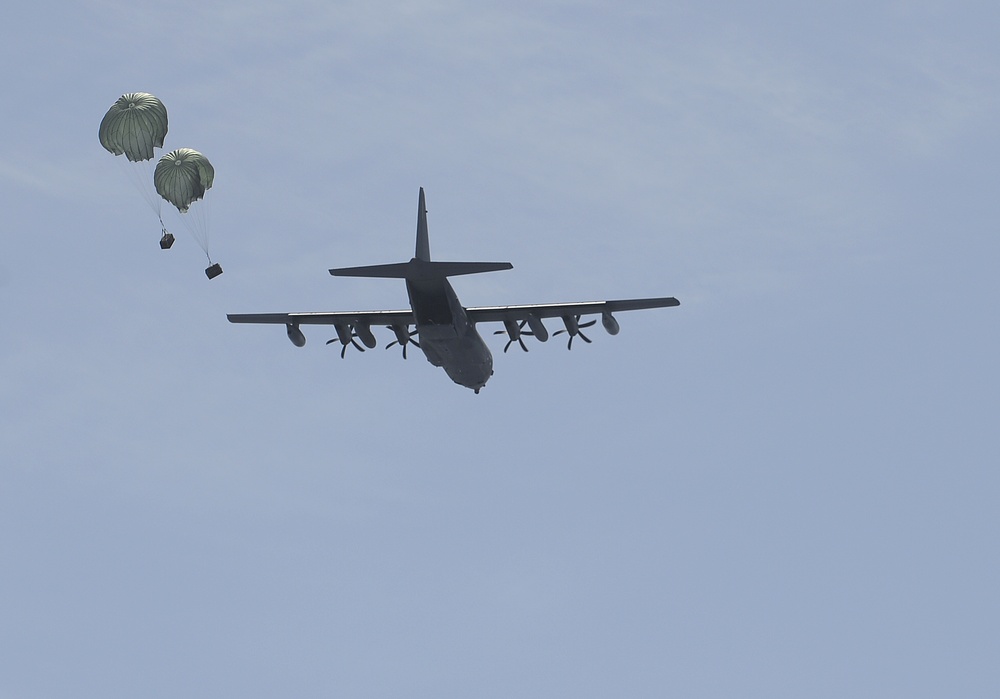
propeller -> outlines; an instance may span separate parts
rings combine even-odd
[[[529,352],[528,348],[521,337],[525,335],[534,336],[533,331],[522,331],[528,320],[523,320],[518,324],[511,320],[504,320],[505,330],[494,331],[495,335],[507,334],[509,338],[503,350],[505,354],[512,344],[517,341],[524,352]]]
[[[356,342],[355,338],[359,335],[351,329],[348,325],[335,325],[337,333],[337,337],[331,339],[326,342],[327,346],[335,342],[340,342],[343,346],[340,355],[342,359],[345,357],[348,346],[352,345],[363,353],[366,349]]]
[[[385,348],[388,349],[393,346],[399,344],[402,348],[402,355],[405,361],[407,357],[407,345],[412,343],[419,348],[420,344],[411,338],[417,334],[417,330],[409,331],[408,326],[385,326],[389,329],[393,330],[396,336],[395,340],[387,344]]]
[[[357,335],[352,333],[348,343],[343,344],[340,357],[343,359],[345,357],[347,348],[352,345],[360,351],[364,353],[365,348],[358,344],[355,339]],[[340,337],[335,337],[326,342],[327,345],[340,341]]]
[[[575,316],[564,316],[563,320],[566,327],[553,333],[554,336],[563,333],[568,333],[569,336],[568,347],[571,351],[573,339],[578,336],[588,344],[592,342],[580,329],[592,326],[597,322],[596,319],[590,321],[586,323],[579,323],[581,316],[577,315]]]

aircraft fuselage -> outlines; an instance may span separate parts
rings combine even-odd
[[[485,342],[469,319],[447,277],[428,279],[406,279],[409,300],[413,312],[421,350],[432,365],[442,368],[455,383],[473,389],[477,394],[493,374],[493,357]]]

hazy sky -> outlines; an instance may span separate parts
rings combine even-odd
[[[0,342],[0,699],[75,697],[987,697],[1000,693],[998,361],[1000,92],[999,10],[987,2],[744,3],[576,2],[96,2],[11,5],[0,23],[2,78]],[[676,295],[680,308],[621,314],[619,337],[592,327],[592,345],[555,340],[503,355],[504,337],[490,337],[497,373],[478,397],[412,352],[404,363],[397,348],[339,355],[331,328],[308,328],[305,348],[293,348],[280,327],[229,325],[225,313],[404,308],[406,293],[400,281],[330,278],[328,267],[404,261],[412,255],[418,187],[426,188],[432,252],[437,259],[511,260],[514,270],[453,281],[467,306]],[[226,272],[209,282],[204,255],[167,204],[163,212],[178,241],[162,252],[156,216],[96,136],[102,115],[122,92],[152,91],[170,110],[166,149],[193,147],[211,158],[217,177],[208,197],[212,256]]]

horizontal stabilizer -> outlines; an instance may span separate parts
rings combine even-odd
[[[416,280],[433,279],[511,269],[513,264],[506,262],[459,262],[427,261],[414,259],[409,262],[366,266],[329,269],[330,274],[334,276],[377,278],[398,278]]]

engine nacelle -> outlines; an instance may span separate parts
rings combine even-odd
[[[408,328],[408,325],[395,324],[390,326],[394,333],[398,344],[404,347],[410,340],[410,336]]]
[[[368,324],[356,323],[353,327],[356,334],[363,344],[370,349],[377,347],[377,341]]]
[[[609,311],[602,314],[602,324],[606,331],[611,335],[616,335],[620,332],[620,327],[617,321]]]
[[[504,318],[503,323],[508,336],[511,341],[516,341],[520,338],[521,332],[521,328],[516,321]]]
[[[351,329],[348,325],[341,323],[336,323],[334,326],[336,332],[339,340],[345,347],[351,343],[352,337]]]
[[[286,324],[286,332],[289,339],[296,347],[303,347],[306,343],[306,339],[304,335],[297,324]]]
[[[527,317],[527,323],[536,340],[542,342],[548,341],[549,334],[541,319],[533,314],[529,314]]]

